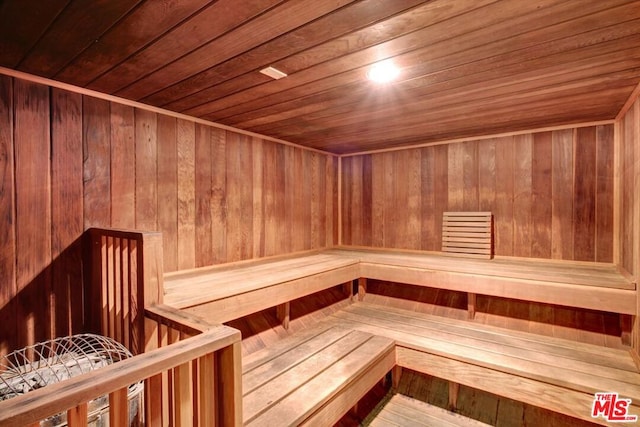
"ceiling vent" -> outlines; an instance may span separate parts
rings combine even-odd
[[[273,67],[270,66],[261,70],[260,69],[260,73],[264,74],[276,80],[280,79],[287,76],[287,74]]]

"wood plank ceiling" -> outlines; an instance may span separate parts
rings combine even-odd
[[[358,0],[103,0],[81,1],[59,0],[5,0],[0,2],[0,65],[327,151],[346,153],[476,135],[614,118],[640,80],[640,1],[618,0],[498,0]],[[390,57],[402,69],[398,81],[378,86],[365,79],[371,64]],[[275,81],[257,71],[272,65],[289,76]]]

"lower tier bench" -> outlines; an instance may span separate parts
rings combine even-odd
[[[323,325],[291,336],[271,347],[245,357],[243,361],[243,418],[245,425],[266,426],[333,425],[395,366],[395,346],[391,339],[355,330]]]
[[[451,381],[450,405],[455,406],[456,384],[461,384],[581,419],[607,425],[603,418],[591,418],[594,394],[600,392],[616,392],[623,398],[632,399],[631,414],[640,415],[640,374],[629,351],[608,348],[561,339],[499,328],[371,304],[358,302],[332,314],[329,321],[334,324],[395,340],[398,368],[406,368]]]
[[[371,421],[369,425],[373,427],[431,427],[435,426],[460,427],[488,427],[489,425],[423,402],[400,394],[395,394],[384,405],[380,412]]]

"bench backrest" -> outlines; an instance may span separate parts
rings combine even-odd
[[[449,255],[454,256],[480,258],[491,259],[493,254],[493,237],[492,212],[443,212],[443,219],[442,242],[442,251]]]

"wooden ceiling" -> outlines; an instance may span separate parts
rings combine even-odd
[[[404,0],[103,0],[81,1],[59,0],[0,0],[0,65],[323,150],[347,153],[455,138],[614,118],[640,81],[640,1],[608,0],[438,0],[426,1]],[[371,64],[390,57],[402,69],[399,79],[389,85],[375,85],[365,78]],[[288,74],[286,78],[276,81],[257,72],[270,65]]]

